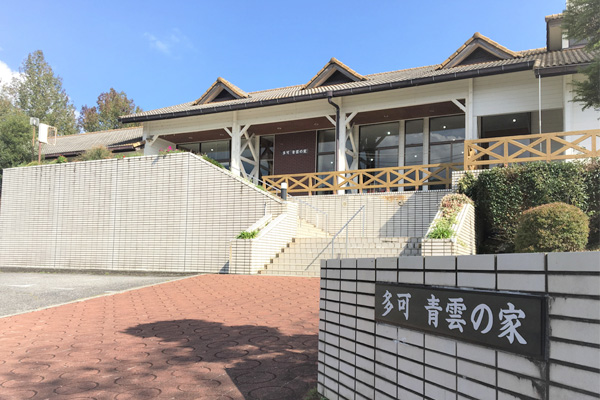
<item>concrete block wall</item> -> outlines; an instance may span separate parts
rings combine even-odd
[[[8,169],[4,170],[2,198],[0,213],[0,266],[64,269],[148,270],[180,272],[228,272],[229,240],[266,214],[280,215],[284,208],[282,201],[249,183],[189,153],[163,156],[150,156]]]
[[[349,224],[349,236],[362,236],[364,223],[365,237],[423,237],[438,210],[442,197],[452,191],[448,190],[430,191],[333,195],[298,197],[300,217],[333,235],[364,205],[366,209]],[[323,213],[317,212],[315,208],[327,214],[327,225],[323,223]],[[293,197],[291,201],[296,201]]]
[[[296,236],[298,229],[298,208],[297,204],[289,202],[285,204],[287,210],[263,228],[255,239],[235,239],[231,241],[230,260],[230,273],[241,274],[256,274],[260,270],[264,269],[266,264],[280,252]],[[253,230],[249,227],[248,231]]]
[[[331,260],[322,262],[321,275],[318,382],[318,392],[330,400],[345,399],[518,399],[596,399],[600,397],[600,252],[519,254]],[[502,351],[383,323],[375,322],[375,282],[386,282],[468,288],[543,294],[549,297],[548,336],[549,358],[540,361]]]

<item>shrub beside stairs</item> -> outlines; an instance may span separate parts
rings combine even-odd
[[[301,219],[297,236],[271,260],[259,274],[264,275],[278,275],[320,277],[320,261],[332,258],[331,246],[327,247],[333,238],[330,234]],[[346,251],[346,237],[343,231],[335,240],[333,258],[363,258],[386,257],[397,257],[401,255],[420,255],[420,238],[400,237],[348,237],[348,249]]]

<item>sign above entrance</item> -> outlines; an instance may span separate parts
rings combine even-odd
[[[283,155],[295,155],[308,154],[308,149],[303,149],[285,150],[281,151],[282,156]]]
[[[376,321],[405,327],[445,336],[523,355],[542,359],[546,357],[545,353],[547,309],[545,296],[528,295],[504,292],[498,292],[444,288],[429,286],[376,283]]]

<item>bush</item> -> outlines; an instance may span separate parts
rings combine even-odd
[[[259,230],[254,230],[252,231],[243,231],[239,233],[236,237],[236,239],[252,239],[256,238],[259,232]]]
[[[600,248],[600,159],[596,158],[585,165],[585,182],[588,195],[588,208],[586,212],[590,219],[590,232],[588,245],[590,249],[596,249]]]
[[[535,207],[524,212],[520,218],[515,239],[515,247],[517,252],[544,252],[567,251],[579,251],[584,250],[587,243],[589,231],[589,217],[577,207],[563,203],[558,202]]]
[[[205,154],[201,156],[203,159],[220,168],[225,169],[225,168],[222,164]]]
[[[68,159],[64,156],[60,155],[56,160],[56,162],[57,164],[68,163]]]
[[[76,159],[79,161],[88,161],[108,159],[114,158],[113,153],[103,146],[97,146],[87,150]]]
[[[434,226],[427,236],[428,238],[439,239],[444,239],[451,238],[455,233],[452,227],[456,222],[456,218],[464,204],[473,204],[472,200],[463,194],[449,194],[442,198],[440,207],[441,213],[441,218],[434,222]]]
[[[463,178],[461,190],[466,193],[470,193],[475,202],[477,221],[480,230],[479,234],[482,239],[479,244],[478,253],[498,253],[514,251],[514,241],[520,215],[525,210],[545,204],[556,202],[561,202],[573,205],[587,213],[589,209],[590,190],[586,182],[586,164],[575,162],[555,163],[536,162],[499,168],[495,168],[481,172],[475,182]]]

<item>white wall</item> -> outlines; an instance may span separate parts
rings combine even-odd
[[[226,272],[229,255],[229,240],[266,214],[280,215],[284,207],[281,200],[270,195],[251,184],[189,153],[164,156],[140,157],[8,169],[4,170],[2,205],[0,212],[0,266],[85,269],[140,270],[183,272]]]
[[[492,115],[521,112],[535,111],[539,109],[538,92],[538,82],[534,75],[533,71],[522,71],[508,74],[504,74],[478,78],[474,78],[474,115],[479,116]],[[542,109],[555,109],[563,107],[562,83],[562,77],[542,78]]]

